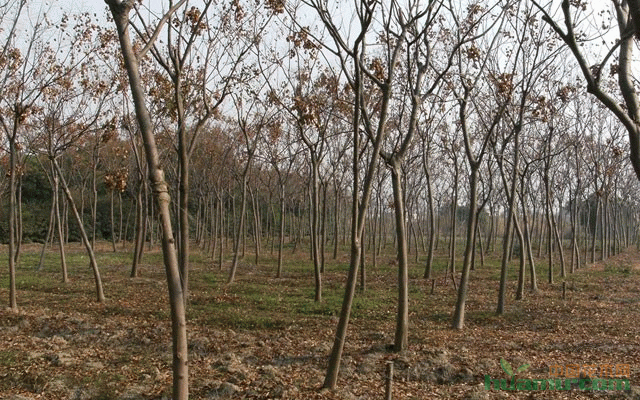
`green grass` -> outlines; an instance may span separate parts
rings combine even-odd
[[[221,271],[212,258],[194,247],[191,256],[189,318],[213,326],[252,330],[277,329],[294,324],[299,319],[320,317],[329,319],[339,315],[344,295],[344,286],[349,264],[344,262],[347,249],[341,247],[339,260],[332,260],[331,249],[327,252],[321,303],[314,300],[313,265],[304,246],[300,246],[294,255],[286,248],[283,266],[283,278],[276,280],[277,251],[272,255],[265,244],[258,266],[253,265],[255,257],[248,253],[240,263],[236,283],[226,285],[230,253]],[[24,249],[17,275],[17,288],[22,292],[34,291],[59,295],[57,301],[65,303],[76,301],[79,296],[94,301],[93,275],[88,265],[88,258],[82,246],[75,244],[66,253],[71,284],[61,284],[58,249],[48,249],[43,270],[35,272],[40,256],[40,246],[31,245],[30,252]],[[397,298],[397,268],[394,249],[387,245],[386,253],[377,257],[377,265],[373,267],[370,252],[366,252],[367,291],[356,293],[352,309],[352,318],[370,321],[386,320],[395,313]],[[123,251],[119,246],[116,254],[103,245],[103,250],[96,254],[99,267],[103,273],[106,298],[124,299],[131,288],[127,283],[131,259],[131,251]],[[428,319],[441,322],[450,318],[451,304],[438,305],[430,295],[431,283],[423,280],[426,256],[421,253],[417,264],[410,254],[410,309],[428,310]],[[497,283],[500,277],[500,261],[497,253],[485,256],[485,264],[480,266],[480,256],[476,255],[476,268],[471,274],[471,292],[476,281],[485,280]],[[451,298],[454,291],[451,280],[443,281],[449,260],[442,245],[433,261],[432,275],[436,282],[436,292]],[[142,262],[142,277],[150,277],[161,283],[165,278],[161,252],[157,250],[151,253],[145,252]],[[154,319],[165,320],[169,317],[165,295],[166,284],[162,284],[161,306],[150,313]],[[591,271],[606,276],[637,274],[629,267],[608,267],[601,271]],[[110,303],[102,309],[105,316],[128,313],[134,316],[136,311],[122,309],[117,303]],[[468,316],[471,321],[483,322],[492,320],[493,312],[469,311]],[[508,282],[514,284],[518,275],[518,258],[509,263]],[[538,283],[543,284],[546,278],[546,262],[537,259]],[[456,281],[458,281],[462,263],[461,248],[457,248]],[[3,274],[0,283],[5,288],[8,284],[8,277]],[[559,267],[557,259],[554,267],[557,275]],[[21,293],[19,303],[25,297]],[[579,281],[578,273],[573,279]]]
[[[0,367],[9,367],[13,366],[17,363],[25,358],[25,356],[22,351],[7,349],[9,350],[0,350]]]

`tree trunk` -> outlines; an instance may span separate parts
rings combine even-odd
[[[16,217],[16,228],[15,232],[16,234],[14,260],[15,258],[15,264],[17,267],[20,263],[20,258],[22,246],[23,231],[23,227],[22,198],[22,173],[17,177],[16,194],[16,204],[17,208]]]
[[[280,194],[279,198],[280,206],[279,236],[278,254],[277,279],[282,277],[283,249],[284,245],[284,232],[286,216],[285,213],[285,189],[284,184],[281,184],[280,189]]]
[[[53,240],[55,228],[55,204],[53,190],[52,191],[52,196],[50,211],[50,215],[47,232],[41,251],[37,271],[41,271],[44,265],[44,258],[46,250],[48,246]],[[51,180],[49,178],[50,182],[51,184]]]
[[[339,242],[339,218],[340,210],[339,205],[338,186],[337,182],[334,182],[334,240],[333,257],[332,255],[333,261],[337,259],[338,246]]]
[[[160,160],[154,134],[150,115],[146,107],[142,81],[139,72],[139,65],[131,43],[128,31],[129,15],[133,5],[131,2],[121,2],[117,0],[107,0],[117,28],[121,48],[135,106],[136,114],[145,147],[150,179],[157,205],[162,227],[162,242],[163,256],[167,278],[172,321],[173,357],[173,400],[187,400],[189,391],[188,382],[188,352],[185,307],[179,268],[172,228],[170,210],[170,197],[163,172],[160,168]]]
[[[16,142],[15,144],[16,132],[9,139],[9,171],[10,175],[9,184],[9,214],[8,218],[9,224],[9,244],[8,248],[9,278],[9,307],[15,311],[18,309],[17,303],[16,286],[16,262],[15,258],[16,250],[16,210],[17,206],[16,202],[16,185],[17,181],[16,177],[17,173],[16,160]]]
[[[238,264],[240,251],[241,237],[242,235],[243,237],[246,208],[247,186],[247,175],[248,173],[250,160],[247,160],[247,165],[241,179],[242,190],[241,199],[240,220],[235,234],[234,251],[231,268],[227,282],[229,284],[234,282]]]
[[[76,206],[71,193],[55,157],[52,161],[54,167],[60,179],[60,183],[62,184],[62,188],[70,205],[79,228],[82,240],[90,260],[90,265],[93,271],[97,295],[97,301],[101,303],[105,301],[101,279],[95,255],[89,238],[87,234]]]
[[[122,193],[120,190],[118,193],[118,197],[119,217],[118,238],[117,239],[118,242],[122,242],[124,240],[122,235],[123,233],[123,216],[122,197]]]
[[[459,171],[457,157],[454,156],[454,177],[453,192],[451,208],[451,231],[449,247],[449,260],[448,271],[451,275],[454,280],[455,278],[455,258],[456,242],[457,220],[457,211],[458,191]]]
[[[395,333],[394,352],[400,352],[406,350],[408,338],[408,257],[406,225],[405,220],[405,205],[401,179],[401,169],[398,161],[390,165],[392,180],[396,228],[397,244],[398,270],[398,296],[396,328]]]
[[[114,208],[114,195],[115,189],[112,189],[110,195],[110,208],[111,238],[113,251],[114,253],[117,251],[116,246],[115,223]]]
[[[96,237],[97,215],[98,200],[97,179],[97,167],[99,154],[98,153],[98,146],[96,143],[96,147],[94,150],[94,156],[92,168],[92,206],[91,210],[92,226],[91,246],[94,250],[96,243]]]
[[[325,246],[326,242],[327,222],[327,185],[325,181],[322,186],[322,208],[320,226],[320,246],[319,250],[320,258],[320,270],[321,274],[324,274],[325,268]]]
[[[311,225],[310,229],[311,251],[313,261],[314,269],[315,295],[314,301],[318,302],[322,300],[322,280],[319,251],[319,200],[319,168],[318,161],[315,154],[312,152],[311,156],[312,162],[311,201]]]
[[[499,161],[500,172],[509,203],[507,211],[506,224],[503,242],[503,250],[501,264],[501,272],[498,299],[496,314],[501,315],[504,313],[506,294],[506,286],[508,263],[508,254],[511,248],[512,234],[512,226],[516,223],[515,218],[515,214],[517,194],[517,181],[519,164],[519,131],[515,131],[515,136],[513,169],[511,175],[511,182],[510,189],[504,171],[502,161]],[[520,283],[524,285],[523,281],[524,277],[523,253],[524,249],[521,247],[521,264],[520,268],[522,281]]]
[[[517,218],[516,219],[514,215],[514,227],[518,238],[518,242],[520,247],[519,262],[519,267],[518,280],[516,294],[516,300],[522,300],[524,296],[525,277],[526,263],[525,246],[523,233]]]
[[[136,226],[134,239],[133,258],[130,277],[134,278],[139,276],[139,272],[138,268],[140,261],[140,257],[143,246],[144,248],[143,223],[144,225],[143,205],[142,186],[145,182],[141,182],[136,194],[136,209],[135,226]]]
[[[463,266],[460,280],[452,323],[453,329],[460,329],[464,328],[465,309],[469,278],[471,266],[471,258],[473,249],[473,245],[475,241],[475,229],[477,214],[477,196],[478,164],[472,164],[469,177],[470,182],[469,193],[469,217],[467,223],[466,245],[465,246]]]
[[[537,284],[537,278],[531,243],[530,231],[529,227],[528,214],[525,202],[525,193],[520,194],[520,198],[523,216],[524,234],[524,238],[527,254],[529,264],[530,274],[530,290],[535,293],[538,289]],[[521,185],[523,192],[526,189],[522,185],[522,179],[521,181]]]
[[[224,257],[225,232],[225,226],[224,222],[225,222],[224,214],[225,208],[222,200],[222,194],[218,192],[217,197],[218,195],[219,213],[219,257],[219,269],[222,270]]]
[[[255,250],[255,265],[258,266],[261,248],[260,230],[259,223],[259,213],[257,201],[256,196],[255,197],[253,191],[250,186],[248,189],[250,195],[252,208],[253,224],[253,231]]]
[[[64,283],[68,283],[68,276],[66,259],[65,252],[65,246],[63,228],[63,223],[60,212],[59,179],[56,172],[54,167],[51,164],[52,172],[52,178],[54,185],[53,185],[55,208],[55,218],[56,222],[57,234],[59,241],[59,248],[61,264],[62,274],[62,280]]]

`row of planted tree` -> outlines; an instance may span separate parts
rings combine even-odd
[[[447,245],[447,270],[458,287],[452,326],[462,328],[470,272],[490,249],[503,252],[497,313],[504,312],[509,259],[519,257],[517,298],[524,296],[526,275],[535,291],[540,264],[546,264],[549,283],[588,262],[614,254],[637,240],[638,192],[640,112],[631,69],[633,42],[633,3],[613,1],[612,12],[597,12],[581,1],[562,1],[557,23],[549,5],[519,1],[471,2],[323,1],[173,1],[160,5],[108,0],[108,17],[40,8],[20,0],[1,5],[2,31],[0,122],[2,127],[3,187],[9,253],[10,307],[16,308],[15,269],[25,228],[22,222],[23,185],[37,167],[48,177],[33,196],[50,197],[45,242],[71,238],[70,217],[89,255],[99,301],[105,301],[94,251],[96,236],[127,239],[122,226],[135,226],[133,276],[147,240],[162,243],[171,304],[174,340],[174,397],[187,398],[185,301],[188,297],[190,246],[193,240],[209,252],[220,268],[228,268],[230,284],[247,246],[252,246],[256,265],[268,247],[280,254],[275,274],[282,274],[283,247],[310,251],[317,301],[321,301],[324,259],[348,241],[350,264],[344,302],[324,386],[335,387],[353,296],[367,254],[373,264],[382,245],[397,248],[398,306],[395,351],[407,348],[409,262],[426,253],[425,278],[433,278],[434,248]],[[618,26],[618,40],[593,30],[575,31],[587,21],[605,31]],[[100,205],[109,202],[109,217],[99,218]],[[578,67],[565,61],[571,53]]]
[[[553,144],[559,151],[528,162],[524,171],[519,172],[519,202],[514,228],[509,255],[516,249],[532,267],[544,254],[550,256],[546,264],[553,267],[554,253],[560,264],[559,273],[563,277],[582,263],[603,259],[636,241],[637,206],[634,201],[636,184],[620,151],[623,143],[611,138],[597,140],[596,135],[587,133],[589,140],[581,143],[576,140],[586,132],[576,132]],[[201,149],[193,157],[191,190],[196,194],[189,205],[191,223],[190,238],[214,258],[222,269],[226,251],[244,257],[248,242],[257,265],[262,251],[279,252],[277,274],[281,276],[284,245],[294,252],[312,245],[312,175],[303,151],[291,153],[288,171],[282,172],[268,160],[268,148],[259,146],[251,163],[244,194],[240,178],[247,165],[230,154],[220,155],[216,144],[226,134],[220,129],[204,139]],[[121,138],[92,138],[88,135],[88,145],[78,146],[61,158],[64,178],[94,247],[96,238],[110,240],[114,251],[118,242],[134,241],[136,237],[152,246],[158,238],[153,206],[144,181],[132,178],[139,175],[131,153],[132,143]],[[411,174],[404,174],[402,182],[406,205],[407,247],[417,263],[420,255],[428,255],[424,278],[430,278],[433,253],[440,246],[447,246],[451,271],[455,268],[456,243],[461,243],[469,218],[466,189],[465,161],[439,143],[428,157],[412,157],[405,167]],[[70,214],[68,200],[64,198],[46,159],[35,156],[27,150],[19,153],[18,210],[28,209],[27,224],[19,212],[16,239],[18,248],[24,239],[49,245],[61,235],[63,243],[80,239],[77,225]],[[348,172],[341,163],[327,164],[319,169],[318,233],[320,270],[327,254],[336,259],[340,247],[347,245],[350,210],[347,206],[350,188],[341,183]],[[367,213],[366,242],[373,266],[382,248],[396,245],[397,233],[393,228],[393,202],[387,169],[378,168],[371,209]],[[504,235],[506,194],[501,182],[484,181],[477,221],[478,238],[474,249],[481,257],[488,251],[495,251]],[[495,180],[499,175],[498,163],[491,160],[483,175]],[[437,167],[424,164],[430,158],[437,158],[441,169],[437,174],[426,174]],[[169,174],[173,194],[178,192],[176,175]],[[215,177],[207,173],[216,159],[220,160]],[[169,154],[165,163],[170,171],[178,169]],[[8,241],[6,230],[2,230],[4,243]],[[574,168],[582,170],[581,176],[575,176]],[[174,222],[178,213],[174,203]],[[301,144],[289,143],[288,149]],[[3,212],[9,211],[5,200]],[[550,268],[549,281],[554,279]]]

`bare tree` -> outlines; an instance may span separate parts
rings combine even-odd
[[[605,20],[593,26],[603,26],[606,31],[614,21],[618,29],[618,38],[604,51],[604,55],[589,55],[581,44],[590,41],[590,33],[580,31],[581,28],[587,29],[585,25],[593,22],[582,14],[588,10],[588,2],[563,0],[561,4],[562,24],[554,19],[550,10],[552,3],[542,6],[537,1],[532,1],[542,12],[544,21],[549,24],[571,51],[586,81],[586,89],[611,111],[624,126],[628,133],[631,163],[639,180],[640,178],[640,102],[636,88],[632,54],[634,45],[634,39],[640,31],[640,2],[636,0],[615,0],[611,2],[614,14],[613,21]],[[617,75],[617,88],[607,84],[609,79]],[[599,37],[603,37],[605,32],[594,34]],[[617,51],[617,58],[613,57]],[[621,99],[616,92],[619,91]]]
[[[458,105],[458,122],[462,132],[462,140],[467,161],[469,165],[469,215],[467,221],[467,227],[464,257],[456,304],[451,325],[457,329],[462,329],[464,325],[464,316],[469,277],[475,240],[478,205],[477,193],[479,176],[478,175],[491,138],[503,117],[506,106],[507,91],[501,96],[496,97],[496,111],[484,119],[480,117],[480,127],[474,132],[470,123],[470,116],[473,111],[478,112],[478,99],[472,97],[474,91],[478,90],[492,52],[496,45],[498,36],[495,32],[500,31],[505,23],[504,12],[512,6],[508,3],[504,4],[497,3],[487,8],[477,4],[469,9],[460,27],[460,32],[475,39],[467,46],[458,50],[458,82],[450,84]],[[479,39],[486,36],[489,40],[486,47],[481,50],[476,45]],[[493,19],[486,19],[491,13],[492,7],[504,9]],[[483,28],[479,25],[479,20],[486,24]],[[488,36],[492,31],[494,36]]]
[[[162,248],[169,292],[169,297],[171,308],[173,351],[173,397],[177,400],[184,400],[188,399],[189,388],[188,383],[188,355],[185,305],[180,276],[180,272],[173,234],[170,211],[170,197],[160,162],[150,114],[146,105],[146,97],[139,69],[140,58],[144,57],[158,36],[164,24],[168,22],[176,8],[183,4],[185,0],[181,1],[165,13],[142,49],[136,52],[133,47],[129,33],[129,15],[135,5],[135,1],[106,0],[114,20],[116,27],[126,70],[129,78],[129,82],[141,135],[144,143],[150,179],[162,227]]]

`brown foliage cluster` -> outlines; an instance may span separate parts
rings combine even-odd
[[[577,89],[575,86],[571,85],[566,85],[561,88],[556,92],[556,96],[564,103],[567,103],[574,94],[577,93]]]
[[[369,69],[373,72],[373,74],[376,78],[380,80],[384,80],[385,76],[385,72],[383,64],[381,59],[377,57],[373,59],[372,59],[369,65]]]
[[[0,69],[4,70],[15,71],[22,63],[22,56],[20,50],[16,48],[11,48],[3,54],[0,54]]]
[[[318,107],[316,105],[312,100],[301,95],[296,95],[293,99],[294,102],[293,106],[293,110],[297,113],[299,123],[303,126],[310,125],[318,121],[319,117]]]
[[[298,31],[293,33],[287,37],[287,42],[293,43],[294,47],[290,52],[290,57],[295,57],[295,49],[299,49],[301,48],[307,52],[312,52],[316,51],[320,49],[320,45],[314,42],[311,37],[310,32],[308,27],[303,27]]]
[[[265,7],[273,12],[277,14],[283,13],[285,10],[285,0],[266,0],[265,3]]]
[[[124,167],[112,172],[105,173],[104,180],[105,186],[110,190],[116,190],[121,193],[125,191],[127,187],[128,173],[129,173],[128,169]]]
[[[197,7],[193,6],[185,13],[185,15],[188,23],[193,31],[197,34],[201,34],[208,26],[201,20],[202,16],[201,11]]]
[[[513,77],[514,79],[514,74],[510,73],[503,73],[496,76],[491,76],[491,80],[496,87],[498,95],[502,98],[507,101],[511,98],[514,88]]]

